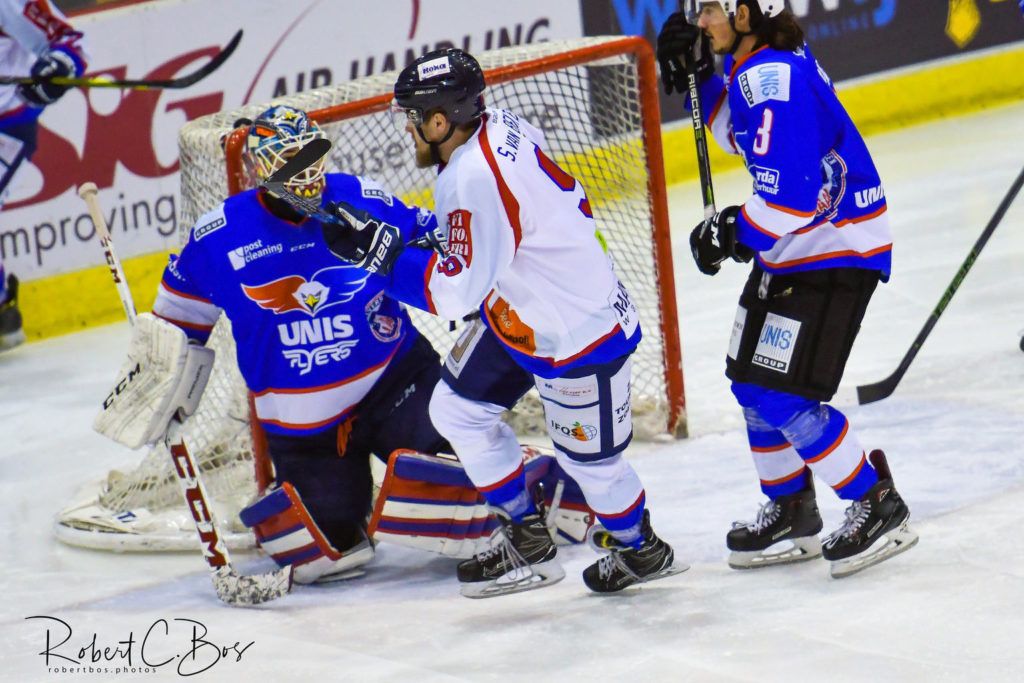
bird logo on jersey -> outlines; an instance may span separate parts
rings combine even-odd
[[[369,273],[350,266],[334,266],[317,271],[309,280],[299,275],[290,275],[259,285],[241,285],[246,296],[261,308],[280,314],[296,311],[303,311],[312,317],[326,308],[349,302],[365,286]],[[351,279],[351,275],[356,275],[356,279]]]

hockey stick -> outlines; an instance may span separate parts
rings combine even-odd
[[[981,251],[1013,202],[1024,183],[1024,168],[1020,173],[971,250],[955,276],[897,368],[891,375],[879,382],[856,387],[858,403],[862,405],[883,399],[891,395],[950,301],[978,257]]]
[[[281,597],[290,591],[292,583],[292,566],[268,573],[241,576],[232,566],[229,554],[209,504],[209,497],[199,476],[199,470],[182,433],[184,416],[178,414],[171,420],[165,439],[186,505],[194,521],[204,557],[211,571],[211,576],[216,593],[221,600],[230,605],[255,605]],[[109,231],[98,202],[96,184],[89,182],[79,187],[79,194],[86,203],[104,247],[106,257],[126,314],[131,325],[135,324],[136,310],[121,264],[114,251]]]
[[[228,59],[238,46],[244,32],[240,29],[223,49],[202,67],[185,76],[163,80],[130,79],[120,80],[101,77],[68,77],[60,76],[45,78],[37,78],[29,76],[0,76],[0,85],[32,85],[44,83],[70,87],[87,88],[117,88],[138,90],[159,89],[180,89],[188,87],[203,79],[215,71]]]
[[[113,242],[97,198],[98,188],[93,182],[86,182],[79,187],[78,194],[85,202],[100,239],[100,244],[104,251],[107,263],[127,318],[130,325],[134,325],[137,314],[132,295],[127,285],[126,279],[119,260],[114,249]]]

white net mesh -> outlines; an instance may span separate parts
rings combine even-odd
[[[666,386],[666,363],[673,374],[681,372],[678,359],[667,361],[662,329],[663,313],[675,320],[674,301],[665,301],[659,290],[655,232],[668,227],[658,225],[651,187],[640,87],[655,87],[653,82],[642,84],[635,43],[620,37],[579,39],[501,49],[477,55],[487,77],[486,104],[518,113],[544,132],[551,157],[586,188],[597,225],[640,312],[645,337],[633,359],[633,409],[637,438],[685,431],[683,416],[673,409],[673,390]],[[393,125],[385,109],[397,73],[391,72],[275,100],[272,104],[289,104],[313,113],[334,145],[328,160],[328,170],[372,177],[410,204],[433,208],[434,169],[416,169],[410,140]],[[272,103],[262,103],[203,117],[187,124],[179,134],[182,192],[182,240],[198,217],[219,204],[233,190],[244,189],[245,181],[236,173],[237,187],[228,188],[234,145],[223,146],[237,119],[255,117]],[[127,476],[128,488],[112,482],[100,502],[115,510],[176,505],[177,484],[154,471]],[[196,454],[212,497],[222,498],[213,476],[251,491],[252,470],[244,444],[237,453],[201,445],[221,438],[196,434]],[[222,430],[219,420],[244,420],[246,404],[245,388],[237,372],[219,372],[234,353],[229,336],[219,335],[212,343],[218,351],[218,374],[229,384],[218,388],[217,413],[202,419]],[[447,321],[413,310],[414,322],[443,356],[455,339]],[[519,433],[543,433],[545,428],[539,400],[528,395],[509,419]],[[167,455],[153,451],[143,465],[153,467]],[[676,390],[681,403],[681,379]]]

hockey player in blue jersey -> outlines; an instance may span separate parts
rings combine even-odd
[[[715,275],[724,260],[755,263],[741,296],[726,362],[726,373],[745,416],[749,443],[764,494],[769,498],[752,523],[736,523],[727,536],[731,567],[746,568],[824,557],[832,562],[832,576],[845,576],[911,547],[918,538],[907,526],[910,510],[896,491],[883,452],[876,450],[866,457],[845,415],[826,403],[834,396],[868,302],[878,282],[889,278],[892,243],[883,186],[863,140],[840,103],[831,82],[803,40],[803,31],[782,0],[688,0],[685,13],[669,17],[658,39],[658,53],[667,90],[688,91],[682,63],[697,74],[707,127],[725,151],[741,155],[754,181],[752,196],[742,205],[725,208],[696,227],[691,236],[692,254],[702,274]],[[850,503],[842,526],[819,541],[822,522],[815,500],[812,473]],[[711,52],[724,56],[726,80],[715,74]]]
[[[403,305],[384,294],[384,277],[339,262],[323,242],[320,222],[297,211],[282,197],[258,187],[232,196],[197,221],[183,250],[167,265],[151,315],[142,313],[133,329],[132,349],[122,374],[129,379],[112,393],[96,423],[97,430],[133,448],[163,437],[167,411],[177,409],[176,394],[161,387],[175,384],[176,365],[187,366],[187,361],[166,361],[162,349],[205,343],[222,312],[231,321],[239,368],[252,397],[255,416],[265,436],[277,485],[240,513],[242,520],[277,563],[293,566],[295,582],[331,581],[354,575],[375,554],[368,535],[457,557],[472,555],[498,524],[454,458],[432,457],[453,450],[431,424],[427,406],[442,369],[437,353],[413,325]],[[318,205],[339,201],[385,217],[407,241],[437,226],[432,212],[407,207],[372,180],[344,174],[325,174],[323,158],[286,182],[283,190]],[[262,113],[249,127],[244,161],[254,182],[266,180],[301,148],[324,133],[302,110],[278,105]],[[551,496],[560,481],[571,502],[577,487],[558,470],[551,454],[530,453],[532,484],[545,483]],[[576,542],[586,535],[588,509],[564,510],[561,525]],[[388,462],[383,489],[368,523],[372,495],[371,453]]]

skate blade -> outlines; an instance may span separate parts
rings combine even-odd
[[[467,583],[462,584],[460,589],[463,596],[468,598],[477,599],[488,598],[533,590],[557,583],[565,577],[565,573],[557,559],[535,565],[530,565],[516,569],[492,581]]]
[[[900,527],[883,535],[883,543],[876,542],[873,546],[861,553],[841,560],[832,561],[830,571],[831,577],[837,579],[850,576],[912,548],[919,540],[918,534],[908,527],[908,521],[904,521]]]
[[[639,583],[644,583],[670,577],[671,576],[682,573],[690,569],[690,565],[680,562],[674,562],[673,564],[652,575],[643,578]]]
[[[731,568],[742,570],[759,568],[776,565],[801,562],[815,559],[821,556],[821,540],[816,536],[807,536],[780,542],[762,551],[732,551],[729,558],[728,563]],[[776,550],[771,549],[782,546]]]

